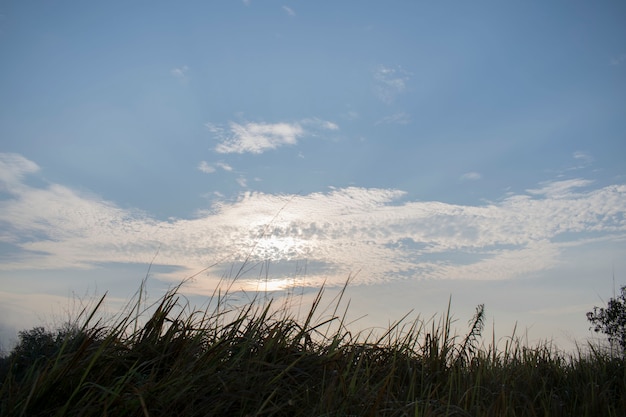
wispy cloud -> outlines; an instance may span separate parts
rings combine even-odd
[[[175,77],[182,80],[186,80],[189,67],[185,65],[182,65],[184,66],[174,68],[169,72]]]
[[[227,164],[222,162],[218,162],[214,164],[210,164],[205,161],[201,161],[199,165],[198,166],[198,170],[201,170],[200,171],[208,174],[216,172],[217,168],[219,168],[225,171],[231,171],[234,169],[229,165]]]
[[[581,179],[569,179],[571,180],[566,180],[554,182],[545,182],[540,184],[542,188],[526,190],[528,193],[536,195],[543,195],[553,197],[558,197],[570,195],[573,195],[573,189],[586,187],[593,183],[593,181]]]
[[[359,119],[360,116],[358,112],[354,110],[349,110],[343,117],[348,120],[355,120]]]
[[[23,186],[21,180],[29,174],[35,173],[40,170],[39,166],[35,163],[18,154],[10,153],[0,153],[0,192],[17,193]]]
[[[374,71],[374,78],[376,83],[375,88],[375,93],[380,100],[387,104],[392,103],[398,95],[405,92],[407,87],[407,83],[410,78],[410,73],[400,67],[392,67],[381,65]]]
[[[295,11],[291,8],[287,6],[282,6],[282,8],[288,15],[292,17],[296,15]]]
[[[225,163],[221,162],[217,162],[219,163],[216,163],[216,166],[226,171],[233,171],[233,168],[229,165]]]
[[[379,282],[397,277],[409,278],[506,279],[555,267],[565,246],[581,245],[602,233],[605,239],[626,240],[626,185],[620,184],[591,189],[592,181],[581,179],[546,182],[536,189],[481,206],[457,205],[433,201],[402,201],[406,195],[403,191],[390,189],[342,188],[304,195],[277,195],[246,191],[235,200],[219,200],[208,210],[190,219],[157,220],[142,211],[123,209],[111,202],[56,184],[31,186],[24,176],[37,174],[36,164],[18,155],[3,155],[0,159],[0,180],[5,194],[0,201],[0,224],[4,225],[0,241],[20,250],[4,255],[0,270],[23,269],[87,268],[106,262],[145,263],[160,245],[159,263],[191,269],[205,267],[221,260],[225,262],[272,260],[276,265],[295,260],[307,260],[310,264],[325,265],[322,272],[308,271],[307,282],[313,285],[326,278],[329,285],[341,284],[351,271],[367,271],[357,276],[357,282]]]
[[[586,152],[580,151],[577,151],[571,156],[581,164],[577,167],[582,167],[586,166],[590,164],[594,161],[594,159],[592,155]]]
[[[306,118],[301,121],[301,124],[306,127],[310,130],[329,130],[333,131],[339,129],[339,127],[336,123],[328,121],[323,120],[318,118]]]
[[[305,119],[300,122],[290,123],[283,122],[279,123],[249,122],[240,123],[230,122],[227,129],[218,125],[207,123],[206,126],[219,142],[214,150],[219,153],[251,153],[258,154],[287,145],[294,145],[304,136],[311,135],[320,130],[337,130],[338,126],[334,123],[317,119]]]
[[[400,112],[395,114],[385,117],[377,121],[374,125],[387,124],[396,124],[405,125],[411,123],[411,119],[410,115],[405,112]]]
[[[248,184],[247,183],[247,179],[245,177],[241,176],[236,179],[236,181],[242,188],[246,188]]]
[[[482,178],[482,176],[480,173],[476,172],[469,172],[462,174],[460,178],[463,181],[473,181],[478,180]]]
[[[198,170],[205,173],[213,173],[216,171],[215,167],[214,167],[210,165],[205,161],[201,161],[201,162],[198,166]]]

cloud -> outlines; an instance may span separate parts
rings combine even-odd
[[[291,8],[287,6],[282,6],[282,8],[288,15],[292,17],[296,15],[295,11]]]
[[[0,153],[0,192],[17,193],[24,187],[21,181],[29,174],[37,173],[40,169],[38,165],[18,154],[10,153]]]
[[[358,112],[353,110],[351,110],[347,112],[343,117],[348,120],[355,120],[359,119],[360,116]]]
[[[401,112],[383,118],[377,121],[374,125],[387,124],[396,124],[405,125],[411,123],[411,119],[410,115],[405,112]]]
[[[247,179],[244,177],[238,177],[236,180],[236,181],[242,188],[246,188],[247,186]]]
[[[243,4],[247,6],[249,6],[251,4],[251,0],[242,0]]]
[[[301,124],[310,128],[313,129],[332,130],[330,131],[339,130],[339,126],[335,123],[317,118],[309,118],[301,120]]]
[[[582,151],[577,151],[572,154],[574,159],[585,160],[585,161],[588,160],[592,159],[590,155]]]
[[[188,66],[184,65],[185,66],[174,68],[169,72],[175,77],[184,80],[187,78],[187,73],[189,69]]]
[[[200,171],[208,174],[216,172],[216,169],[219,168],[229,172],[233,170],[231,166],[227,164],[222,162],[218,162],[213,165],[210,164],[205,161],[201,161],[199,165],[198,166],[198,170],[201,170]]]
[[[530,194],[550,196],[551,197],[556,197],[571,196],[574,189],[589,186],[593,181],[581,179],[571,179],[567,180],[541,183],[542,187],[537,189],[531,189],[527,190]]]
[[[473,181],[478,180],[482,178],[482,176],[480,173],[474,172],[469,172],[462,174],[460,178],[463,181]]]
[[[577,151],[572,154],[573,158],[579,161],[585,166],[592,163],[594,159],[591,155],[585,152],[581,151]]]
[[[304,132],[303,128],[298,124],[278,123],[274,124],[258,123],[253,123],[239,124],[232,122],[230,124],[231,136],[222,141],[215,149],[220,153],[259,153],[285,145],[292,145],[296,144],[299,137],[303,136]]]
[[[212,166],[210,165],[205,161],[200,161],[202,162],[198,165],[198,169],[202,172],[207,173],[213,173],[217,170]]]
[[[391,104],[399,94],[405,93],[407,87],[406,86],[411,74],[400,67],[395,68],[381,65],[374,71],[374,78],[376,83],[375,88],[375,93],[380,100],[387,104]]]
[[[246,122],[242,123],[230,122],[227,129],[208,122],[206,126],[219,142],[214,150],[219,153],[249,153],[258,154],[284,146],[297,144],[299,139],[308,135],[314,135],[317,130],[337,130],[338,126],[334,123],[317,119],[305,119],[300,122],[290,123],[283,122],[274,124],[266,123]]]
[[[219,163],[216,163],[216,166],[226,171],[233,171],[233,168],[229,165],[225,163],[221,162],[217,162]]]
[[[457,205],[433,201],[403,201],[407,194],[402,190],[349,187],[302,195],[277,195],[246,191],[233,200],[218,199],[210,208],[189,219],[158,220],[141,211],[124,209],[97,196],[79,192],[59,184],[32,187],[26,183],[25,175],[37,175],[36,165],[19,155],[1,156],[0,175],[11,183],[10,192],[0,198],[0,241],[15,248],[13,252],[4,254],[0,270],[90,268],[103,263],[146,263],[160,246],[158,263],[183,268],[192,273],[208,265],[271,260],[277,269],[296,260],[321,267],[317,272],[310,268],[307,274],[307,285],[316,285],[325,280],[328,285],[341,285],[351,272],[362,271],[354,282],[362,283],[411,278],[500,280],[533,273],[555,267],[564,248],[585,244],[601,235],[604,239],[617,241],[626,239],[626,185],[612,185],[591,190],[592,181],[580,179],[542,183],[541,187],[481,206]]]

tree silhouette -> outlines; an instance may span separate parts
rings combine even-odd
[[[609,340],[612,344],[616,342],[620,345],[622,352],[626,352],[626,286],[621,286],[621,293],[618,297],[609,299],[608,303],[606,308],[598,307],[594,307],[593,311],[587,313],[587,319],[594,325],[590,328],[597,332],[601,332],[607,335]]]

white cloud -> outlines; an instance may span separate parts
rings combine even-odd
[[[210,164],[205,161],[201,161],[199,165],[198,164],[198,168],[201,172],[208,173],[212,173],[216,172],[216,169],[219,168],[229,172],[233,171],[233,168],[229,165],[225,163],[221,162],[218,162],[213,165]]]
[[[217,162],[219,163],[216,163],[216,166],[226,171],[230,171],[229,172],[233,171],[233,168],[229,165],[225,163],[221,162]]]
[[[314,134],[315,130],[337,130],[338,126],[334,123],[317,119],[305,119],[300,122],[290,123],[283,122],[274,124],[266,123],[247,122],[243,123],[230,122],[227,129],[209,122],[205,125],[215,136],[219,142],[214,151],[220,153],[252,153],[259,154],[283,146],[296,144],[301,137]]]
[[[481,179],[482,177],[483,176],[479,173],[475,172],[468,172],[461,175],[460,179],[464,181],[468,180],[472,181]]]
[[[395,68],[381,65],[374,71],[374,76],[376,83],[375,88],[375,92],[378,98],[385,103],[388,104],[392,103],[398,95],[406,91],[406,86],[411,74],[400,67]]]
[[[527,190],[528,193],[538,195],[544,195],[552,197],[565,197],[572,194],[572,189],[585,187],[593,183],[593,181],[581,179],[571,179],[567,180],[550,182],[541,183],[542,187],[538,189],[531,189]]]
[[[235,201],[222,200],[190,219],[157,220],[140,211],[123,209],[96,196],[81,193],[58,184],[36,187],[25,184],[24,172],[36,174],[35,164],[21,157],[3,155],[0,161],[19,161],[2,166],[0,173],[11,181],[13,193],[0,200],[1,241],[19,248],[19,252],[6,255],[0,270],[21,269],[89,268],[105,262],[146,263],[160,245],[159,263],[197,270],[220,261],[229,264],[247,259],[253,262],[269,259],[276,265],[293,260],[305,260],[311,265],[323,265],[324,269],[317,272],[310,268],[307,274],[307,283],[314,286],[326,278],[328,285],[341,285],[349,273],[362,270],[355,282],[379,282],[396,278],[479,279],[504,279],[531,274],[557,266],[562,250],[599,238],[617,241],[626,239],[626,184],[588,190],[592,182],[582,179],[543,183],[540,188],[483,206],[457,205],[431,201],[402,201],[407,194],[399,190],[349,187],[305,195],[276,195],[253,192],[242,193]],[[248,183],[241,176],[242,187]]]
[[[210,165],[205,161],[200,161],[202,162],[198,165],[198,169],[202,172],[207,173],[213,173],[217,170],[212,166]]]
[[[258,123],[252,123],[240,124],[231,122],[230,125],[231,136],[222,141],[215,149],[218,153],[259,153],[285,145],[293,145],[297,143],[298,138],[304,134],[303,128],[298,124],[278,123],[274,124]]]
[[[38,165],[18,154],[10,153],[0,153],[0,191],[3,191],[11,193],[17,192],[24,187],[21,182],[26,175],[34,173],[40,170]]]
[[[247,6],[249,6],[251,4],[251,0],[242,0],[243,4]]]
[[[296,14],[293,9],[287,6],[282,6],[282,8],[288,15],[292,17],[296,15]]]

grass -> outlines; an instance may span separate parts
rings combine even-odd
[[[192,310],[181,293],[179,284],[149,308],[144,307],[143,286],[121,315],[108,321],[98,317],[104,298],[89,310],[83,310],[77,319],[44,348],[15,350],[6,360],[0,391],[0,416],[413,416],[622,416],[626,407],[626,360],[594,347],[571,355],[560,352],[547,343],[529,348],[513,335],[500,350],[495,340],[482,341],[484,309],[478,306],[465,337],[451,335],[450,307],[439,320],[402,319],[378,336],[374,332],[353,334],[345,323],[346,313],[338,314],[341,298],[334,300],[330,315],[322,313],[323,287],[303,317],[292,315],[286,307],[275,307],[271,300],[253,300],[240,307],[229,307],[227,295],[215,294],[206,310]]]

